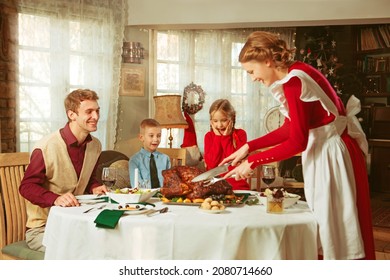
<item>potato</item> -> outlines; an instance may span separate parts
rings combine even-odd
[[[211,210],[219,210],[221,209],[217,206],[213,206],[212,205]]]
[[[201,208],[203,209],[210,210],[211,209],[211,205],[208,203],[202,203]]]
[[[219,204],[219,202],[217,201],[213,201],[209,204],[211,204],[211,206],[218,206]]]
[[[212,202],[212,198],[210,197],[206,198],[204,201],[211,203]]]

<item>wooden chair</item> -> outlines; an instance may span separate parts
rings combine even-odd
[[[29,249],[25,241],[26,222],[27,218],[25,200],[19,193],[19,187],[25,171],[29,163],[29,153],[25,152],[20,152],[18,153],[0,153],[0,249],[1,247],[0,259],[7,259],[11,260],[22,259],[32,259],[37,260],[44,258],[44,253]]]
[[[261,166],[262,165],[258,166],[254,169],[254,175],[253,173],[252,177],[248,178],[247,181],[249,185],[251,190],[260,191],[261,189]]]
[[[171,161],[171,167],[178,166],[184,166],[186,161],[186,149],[184,148],[158,148],[157,150],[160,152],[165,154],[169,156]]]
[[[115,146],[114,150],[118,151],[124,154],[129,158],[131,158],[135,153],[139,152],[143,144],[138,137],[136,137],[129,139],[120,141],[116,143],[115,142]]]
[[[124,179],[128,178],[128,168],[124,167],[124,168],[117,165],[116,164],[117,162],[121,161],[129,161],[129,157],[126,155],[118,151],[114,150],[106,150],[102,151],[98,160],[96,172],[95,177],[98,182],[102,184],[102,178],[101,180],[102,171],[104,167],[111,167],[109,166],[115,167],[119,169],[125,169],[125,174],[122,174],[122,179],[120,180],[123,184],[129,184],[129,182],[122,182]],[[119,180],[118,183],[120,183]]]

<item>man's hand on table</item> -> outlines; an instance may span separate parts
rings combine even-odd
[[[56,206],[69,207],[80,206],[80,204],[76,198],[73,194],[69,192],[59,196],[54,202],[55,207]]]

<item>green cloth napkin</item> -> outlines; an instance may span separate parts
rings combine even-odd
[[[118,210],[110,210],[106,209],[102,211],[101,211],[94,221],[96,223],[96,227],[114,229],[116,226],[120,218],[124,213],[124,211]]]

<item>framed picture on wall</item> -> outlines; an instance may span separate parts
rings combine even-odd
[[[121,78],[121,86],[120,95],[125,96],[137,96],[141,97],[144,96],[145,80],[145,69],[140,67],[131,67],[125,66],[127,67],[122,67]]]

